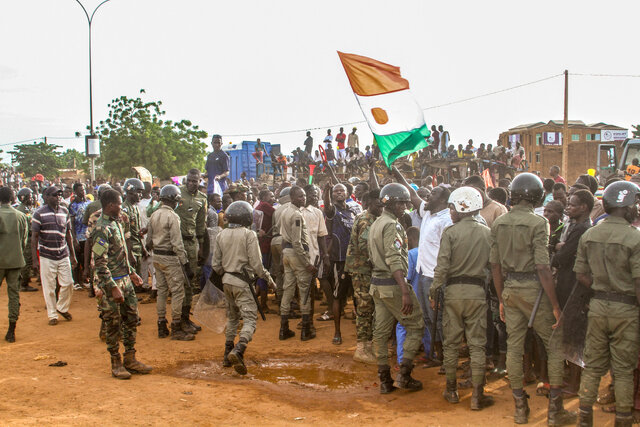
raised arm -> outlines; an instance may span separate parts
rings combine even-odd
[[[421,205],[423,201],[418,195],[416,191],[411,187],[402,174],[397,168],[398,167],[393,166],[391,170],[394,177],[399,183],[403,185],[407,188],[409,192],[411,197],[411,201],[415,209],[419,210]]]

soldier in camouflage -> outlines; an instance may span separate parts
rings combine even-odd
[[[122,201],[120,194],[116,190],[108,189],[103,192],[101,197],[102,215],[97,222],[93,233],[92,246],[92,252],[94,256],[100,297],[104,296],[101,300],[101,309],[103,313],[106,330],[106,338],[107,348],[111,356],[112,375],[119,379],[129,379],[132,373],[146,374],[151,372],[152,368],[136,360],[135,355],[135,345],[138,319],[137,308],[137,300],[133,285],[140,285],[142,281],[128,262],[128,252],[123,230],[117,219],[121,211]],[[124,366],[119,351],[119,342],[121,337],[125,348],[124,357]]]
[[[25,187],[18,191],[17,197],[20,203],[16,208],[20,212],[24,214],[27,218],[28,224],[28,236],[30,242],[32,235],[31,226],[31,221],[34,210],[35,212],[33,193],[31,189]],[[20,292],[33,292],[38,290],[37,288],[30,286],[30,282],[32,269],[32,252],[29,250],[25,250],[24,255],[25,265],[21,272],[21,279]]]
[[[371,364],[377,363],[372,347],[373,329],[373,317],[375,306],[370,290],[372,266],[369,257],[368,250],[369,230],[374,221],[381,215],[384,206],[380,200],[380,189],[375,189],[366,194],[365,199],[368,209],[356,218],[354,222],[347,251],[345,265],[345,271],[351,275],[356,303],[356,328],[357,346],[353,357],[355,361]]]
[[[125,181],[124,188],[126,198],[122,205],[122,213],[128,217],[127,225],[123,227],[125,234],[125,238],[127,242],[127,247],[129,251],[129,260],[138,275],[140,272],[142,258],[148,255],[142,241],[140,213],[137,205],[140,200],[141,196],[144,191],[144,184],[138,178],[130,178]],[[142,288],[135,288],[138,293],[143,290]]]

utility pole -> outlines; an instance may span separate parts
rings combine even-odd
[[[568,70],[565,70],[564,73],[565,82],[564,89],[564,117],[562,141],[562,169],[561,174],[569,180],[568,162],[569,152],[569,144],[571,140],[571,137],[569,133],[568,120]]]

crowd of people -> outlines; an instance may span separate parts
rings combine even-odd
[[[297,335],[289,320],[297,318],[301,341],[316,339],[314,322],[333,321],[332,345],[342,345],[341,319],[354,318],[356,326],[355,361],[377,366],[381,393],[422,390],[422,383],[411,375],[414,367],[437,368],[445,377],[443,396],[449,403],[459,403],[458,388],[472,388],[471,410],[480,410],[494,403],[484,391],[487,376],[508,377],[515,402],[514,422],[528,423],[529,408],[524,385],[536,383],[536,394],[548,396],[548,425],[575,424],[577,415],[564,410],[563,398],[580,395],[579,425],[591,425],[600,379],[610,368],[613,380],[608,393],[597,398],[600,403],[615,403],[616,425],[632,425],[638,388],[633,375],[638,362],[640,280],[637,179],[609,178],[599,200],[597,180],[585,173],[569,188],[555,165],[545,180],[526,172],[489,189],[477,170],[450,184],[441,175],[407,179],[397,167],[386,173],[376,165],[377,153],[361,159],[369,178],[340,179],[332,167],[359,149],[356,128],[348,135],[336,134],[338,155],[329,161],[333,138],[329,129],[325,142],[328,179],[318,187],[304,176],[275,185],[245,179],[230,183],[228,157],[221,149],[222,137],[214,135],[204,171],[190,169],[182,186],[170,184],[158,188],[134,178],[90,188],[76,182],[68,195],[56,185],[0,189],[0,244],[6,251],[0,268],[9,292],[9,328],[5,340],[14,343],[19,312],[19,291],[35,291],[30,277],[36,272],[45,298],[49,325],[58,325],[59,316],[71,322],[71,293],[81,288],[97,299],[101,336],[111,357],[111,375],[122,380],[153,369],[136,359],[136,328],[140,321],[137,303],[156,303],[158,338],[191,341],[202,328],[191,320],[192,308],[209,281],[224,292],[228,314],[222,365],[246,375],[244,356],[256,330],[258,314],[280,316],[279,340],[285,341]],[[570,362],[562,346],[561,313],[578,289],[592,292],[588,327],[581,342],[585,368]],[[448,132],[434,129],[439,157],[449,155]],[[474,156],[503,156],[507,150],[479,147]],[[462,366],[462,382],[458,382],[459,354],[470,356]],[[298,153],[309,157],[313,141]],[[394,380],[390,370],[397,360],[398,371]],[[171,319],[165,311],[170,295]],[[525,157],[517,146],[513,156]],[[315,307],[327,307],[316,315]]]

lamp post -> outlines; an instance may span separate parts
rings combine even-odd
[[[86,9],[79,0],[75,1],[82,7],[87,19],[89,30],[89,93],[90,115],[90,135],[85,137],[85,146],[86,154],[90,159],[90,163],[91,185],[95,180],[95,159],[99,154],[99,141],[94,133],[93,114],[92,91],[92,26],[93,18],[97,10],[104,4],[111,0],[104,0],[98,4],[90,15]]]

